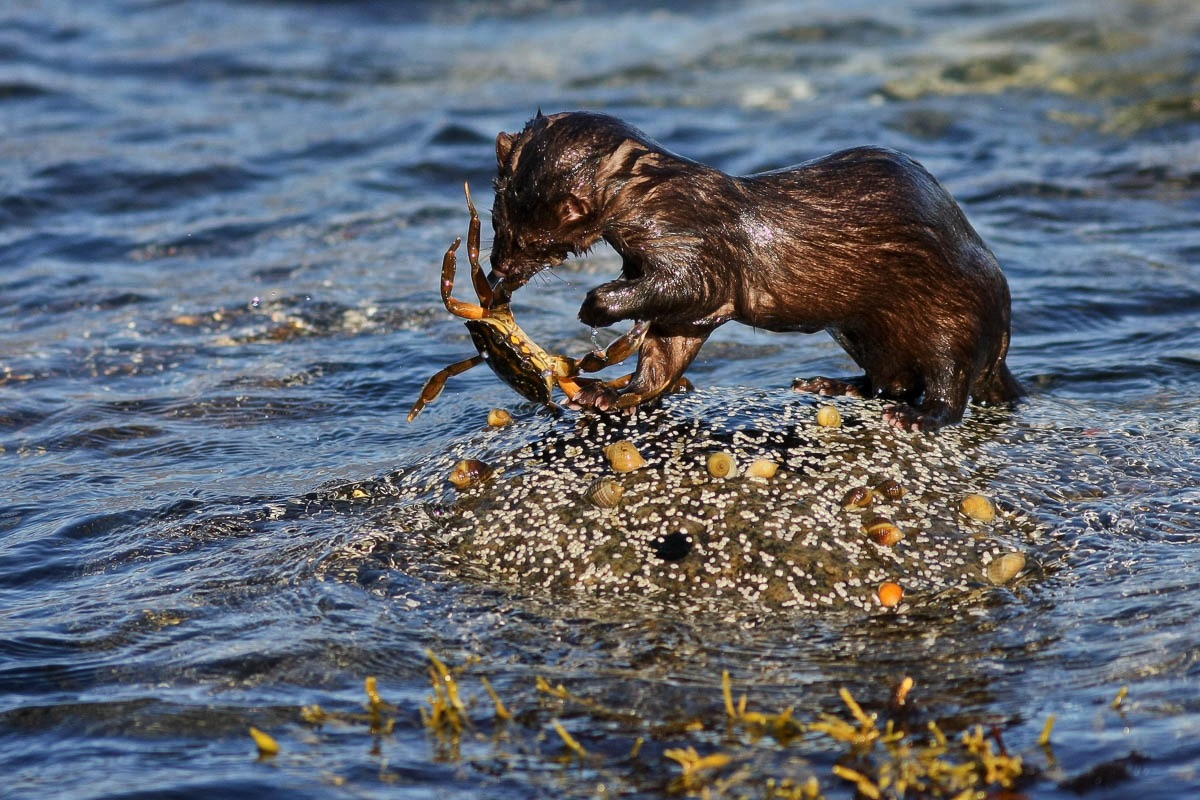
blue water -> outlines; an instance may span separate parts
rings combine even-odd
[[[0,8],[0,784],[10,797],[662,797],[679,771],[664,749],[730,750],[756,776],[716,796],[766,797],[761,778],[818,777],[828,798],[853,794],[829,769],[839,750],[814,739],[786,744],[725,738],[719,676],[726,668],[759,709],[841,712],[840,686],[881,710],[893,682],[908,673],[929,719],[993,725],[1040,770],[1023,789],[1034,797],[1075,797],[1070,780],[1121,772],[1087,797],[1177,798],[1200,790],[1200,224],[1200,15],[1189,2],[945,3],[555,3],[21,2]],[[1032,391],[990,444],[1005,464],[991,485],[1044,523],[1062,555],[1037,580],[973,606],[879,620],[776,618],[750,628],[530,597],[458,575],[421,539],[405,537],[403,497],[357,502],[347,486],[379,484],[472,434],[492,404],[535,414],[483,369],[456,378],[414,426],[404,418],[429,373],[472,352],[465,330],[439,303],[436,270],[448,242],[465,232],[464,180],[486,209],[497,131],[518,129],[538,109],[597,108],[625,117],[676,151],[736,173],[775,168],[854,144],[879,143],[912,153],[944,181],[1003,263],[1013,294],[1012,368]],[[779,336],[728,325],[706,347],[689,376],[703,387],[785,388],[797,374],[846,374],[850,363],[826,336]],[[602,249],[523,289],[515,304],[524,329],[549,348],[583,353],[593,335],[573,318],[586,289],[616,273],[618,259]],[[456,750],[420,722],[431,695],[426,649],[468,670],[475,725]],[[360,719],[310,726],[298,711],[311,703],[344,714],[361,711],[367,675],[394,706],[395,730],[375,737]],[[538,674],[621,713],[550,703],[533,686]],[[508,727],[495,725],[476,676],[485,674],[519,715]],[[564,719],[595,758],[582,764],[564,759],[551,720]],[[247,728],[275,733],[284,751],[260,762]],[[1053,759],[1034,744],[1049,714],[1055,715]],[[647,741],[639,760],[626,758],[638,736]]]

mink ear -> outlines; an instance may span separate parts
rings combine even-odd
[[[563,221],[567,223],[576,223],[581,221],[588,217],[592,211],[591,203],[586,199],[572,194],[567,196],[563,203],[562,210]]]
[[[502,132],[497,135],[496,142],[496,153],[498,166],[503,167],[507,162],[513,146],[516,136],[513,134]]]

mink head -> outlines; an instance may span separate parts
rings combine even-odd
[[[601,238],[610,188],[604,168],[623,141],[641,135],[621,121],[605,115],[574,112],[545,116],[540,113],[519,133],[499,133],[496,142],[498,169],[495,185],[496,194],[492,214],[494,237],[491,258],[493,285],[501,281],[508,289],[518,288],[544,268],[559,265],[570,255],[584,252]]]

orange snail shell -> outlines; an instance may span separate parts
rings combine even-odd
[[[841,501],[842,507],[848,509],[859,509],[864,508],[870,505],[873,499],[873,494],[871,489],[865,486],[857,486],[846,492]]]
[[[890,581],[886,581],[881,583],[878,589],[878,598],[881,604],[885,607],[891,608],[897,606],[903,600],[904,592],[903,588],[900,584]]]
[[[600,508],[614,508],[619,504],[624,492],[624,488],[614,480],[607,478],[598,478],[590,483],[585,490],[585,497],[594,505]]]
[[[831,405],[823,405],[817,410],[816,420],[818,424],[823,427],[836,428],[840,427],[842,423],[842,419],[840,413],[837,408]]]
[[[487,419],[487,424],[491,427],[495,428],[504,427],[511,424],[513,420],[511,413],[504,409],[500,408],[494,408],[489,411]]]
[[[746,474],[751,477],[766,479],[774,477],[778,470],[779,464],[771,459],[761,458],[753,461],[746,469]]]
[[[465,459],[457,463],[447,479],[459,490],[465,490],[487,479],[492,474],[492,468],[482,461],[475,459]]]
[[[719,451],[710,455],[707,460],[707,470],[712,477],[719,478],[729,478],[737,475],[737,466],[735,458],[729,452]]]
[[[647,465],[645,460],[632,442],[625,440],[620,440],[604,448],[604,452],[614,470],[621,473],[633,471]]]
[[[961,501],[961,510],[968,517],[982,523],[989,523],[993,521],[996,515],[994,506],[988,498],[978,494],[969,494]]]

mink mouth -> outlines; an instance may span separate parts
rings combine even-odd
[[[511,293],[521,288],[534,277],[547,269],[551,269],[562,265],[570,254],[569,250],[560,255],[556,254],[548,257],[543,261],[530,264],[519,264],[510,271],[494,268],[487,274],[487,280],[494,290],[503,290]]]

